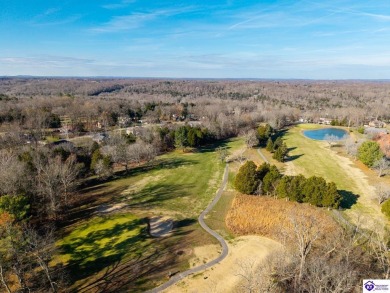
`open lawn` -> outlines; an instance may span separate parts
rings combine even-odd
[[[374,201],[375,193],[374,188],[370,185],[364,172],[352,161],[348,158],[340,155],[334,150],[329,147],[328,143],[321,141],[315,141],[307,138],[301,133],[305,129],[312,129],[320,126],[303,124],[290,129],[284,134],[283,138],[290,150],[289,154],[290,158],[286,165],[286,173],[293,175],[302,174],[308,177],[313,175],[323,177],[328,181],[334,181],[344,198],[342,205],[345,208],[344,215],[351,219],[355,224],[359,222],[368,228],[374,229],[378,225],[384,225],[386,221],[380,210],[379,205]]]
[[[210,212],[205,219],[206,224],[212,229],[216,231],[227,240],[234,238],[234,236],[231,232],[226,225],[225,219],[232,205],[232,203],[235,197],[236,193],[235,191],[229,191],[225,190],[222,195],[220,199],[213,209]]]
[[[168,274],[183,271],[189,267],[189,261],[193,255],[193,249],[199,246],[215,244],[216,240],[202,230],[196,220],[200,213],[212,199],[221,183],[224,166],[218,159],[214,148],[221,145],[234,149],[240,143],[237,139],[216,145],[205,147],[193,152],[185,153],[178,151],[158,157],[154,162],[133,168],[126,174],[117,174],[115,179],[104,182],[91,182],[81,191],[82,204],[72,210],[68,219],[62,223],[61,238],[57,243],[60,253],[54,263],[68,266],[73,290],[80,292],[115,292],[122,290],[134,292],[146,290],[167,280]],[[157,215],[167,216],[173,219],[173,231],[169,237],[154,238],[149,235],[147,225],[150,218]]]

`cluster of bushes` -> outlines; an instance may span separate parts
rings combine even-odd
[[[258,126],[256,135],[260,146],[265,146],[268,151],[272,153],[273,153],[273,158],[277,160],[278,161],[283,162],[288,153],[288,149],[286,145],[279,136],[274,141],[272,137],[275,133],[274,129],[268,124]]]
[[[348,121],[346,117],[341,120],[337,119],[337,118],[332,120],[330,124],[333,126],[348,126]]]
[[[358,151],[358,159],[367,166],[369,167],[373,167],[375,163],[385,156],[384,155],[380,148],[379,144],[377,142],[373,141],[365,141],[359,146]]]
[[[260,146],[265,145],[265,144],[272,135],[274,132],[273,128],[268,124],[264,124],[266,125],[261,125],[257,128],[257,132],[256,135],[259,142]]]
[[[288,153],[288,149],[286,144],[284,143],[280,137],[279,137],[274,141],[273,142],[272,137],[269,137],[266,145],[266,149],[270,152],[273,153],[273,158],[280,162],[283,162]]]
[[[322,177],[313,176],[308,179],[301,175],[297,176],[285,176],[281,174],[275,166],[265,163],[257,167],[253,161],[248,161],[240,168],[235,180],[235,188],[242,193],[249,194],[260,194],[274,195],[280,198],[286,198],[301,203],[305,202],[320,207],[326,207],[339,208],[342,198],[338,191],[334,182],[327,183]]]
[[[390,200],[386,200],[382,205],[381,210],[383,214],[385,214],[390,220]]]
[[[188,125],[184,125],[179,127],[175,129],[170,129],[166,127],[161,128],[157,129],[161,140],[162,149],[167,150],[176,148],[180,149],[184,149],[188,147],[198,147],[203,145],[214,140],[207,128],[193,127]]]

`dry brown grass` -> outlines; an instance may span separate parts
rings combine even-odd
[[[226,218],[226,224],[229,229],[237,235],[251,235],[255,234],[269,237],[274,239],[278,239],[279,231],[291,225],[289,218],[290,213],[297,213],[314,217],[320,222],[323,229],[323,236],[329,232],[333,232],[339,228],[338,224],[333,220],[326,210],[319,209],[308,204],[300,204],[295,202],[291,202],[279,199],[275,199],[267,197],[238,194],[234,200],[231,209]]]

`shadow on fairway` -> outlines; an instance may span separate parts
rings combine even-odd
[[[299,154],[297,155],[287,156],[285,160],[285,162],[288,162],[293,161],[303,156],[305,154]]]
[[[346,209],[350,209],[355,203],[356,205],[357,200],[359,197],[360,196],[349,191],[343,190],[338,190],[339,194],[342,196],[342,200],[340,206],[340,207]]]

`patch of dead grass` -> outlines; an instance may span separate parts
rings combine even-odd
[[[260,235],[274,239],[278,239],[278,234],[281,228],[290,227],[289,215],[293,212],[298,212],[301,214],[313,216],[320,221],[323,227],[323,231],[324,235],[329,232],[335,231],[335,229],[340,229],[338,225],[325,210],[320,209],[307,204],[303,204],[267,197],[238,194],[234,200],[232,207],[226,218],[226,225],[234,233],[238,235],[249,235],[253,234]]]

